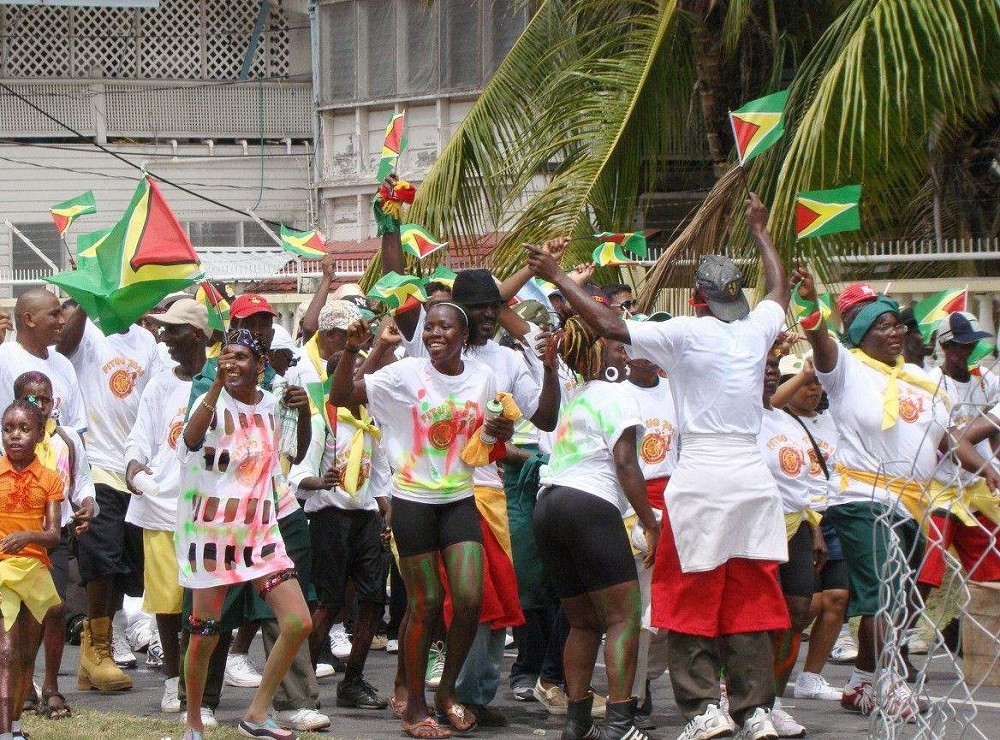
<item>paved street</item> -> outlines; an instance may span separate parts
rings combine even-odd
[[[162,719],[170,716],[158,712],[163,683],[159,675],[143,668],[132,671],[135,687],[133,691],[111,695],[83,694],[76,690],[75,672],[77,648],[67,646],[61,687],[70,703],[100,710],[125,712]],[[328,738],[397,738],[402,736],[399,726],[388,710],[377,712],[343,710],[335,707],[333,697],[338,677],[321,680],[321,698],[323,709],[335,719],[331,730],[317,736]],[[842,711],[837,703],[786,699],[785,704],[797,719],[808,727],[810,738],[838,739],[865,737],[868,727],[868,720]],[[507,728],[481,728],[475,736],[494,738],[558,737],[562,718],[548,716],[536,702],[523,703],[515,701],[505,682],[496,704],[512,720]],[[956,719],[948,720],[946,734],[920,737],[975,738],[1000,740],[1000,692],[996,688],[978,691],[979,713],[974,722],[980,733]],[[682,722],[673,705],[668,677],[654,683],[655,718],[658,728],[650,733],[653,737],[673,740],[682,728]],[[946,658],[935,658],[929,673],[928,692],[932,697],[963,698],[964,691],[954,689],[954,674],[947,670],[949,662]],[[234,725],[250,699],[252,690],[226,687],[217,717],[222,723]],[[390,687],[395,664],[394,657],[379,651],[371,653],[366,677],[381,690]],[[829,666],[825,673],[831,684],[841,685],[850,671],[845,666]],[[37,740],[60,737],[56,723],[45,723],[44,730],[33,733]],[[907,738],[917,737],[917,728],[912,725],[894,737]],[[950,706],[956,715],[966,715],[969,710],[967,705],[957,703]],[[262,656],[258,641],[251,652],[259,666]],[[599,668],[594,682],[599,688],[603,686],[603,674]],[[505,661],[508,669],[515,654],[508,652]]]

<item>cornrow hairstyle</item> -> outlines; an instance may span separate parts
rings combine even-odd
[[[45,418],[39,406],[26,400],[14,400],[5,410],[1,418],[5,418],[12,411],[23,411],[29,414],[35,421],[39,430],[44,430],[46,422]]]
[[[572,317],[565,322],[563,329],[563,338],[559,349],[560,355],[569,368],[578,373],[586,380],[593,379],[599,375],[602,364],[603,347],[600,336],[588,325],[577,317]]]
[[[46,385],[51,391],[52,387],[50,377],[39,371],[27,371],[16,378],[13,384],[13,395],[16,397],[21,396],[26,386],[36,384]]]

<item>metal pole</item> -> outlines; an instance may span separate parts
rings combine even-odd
[[[255,223],[263,229],[272,239],[277,245],[282,247],[284,246],[279,236],[272,231],[252,210],[247,212]]]
[[[37,256],[55,272],[59,272],[60,268],[47,256],[29,239],[16,227],[10,221],[5,219],[3,224],[8,228],[26,244]]]

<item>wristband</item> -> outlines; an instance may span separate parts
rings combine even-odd
[[[209,404],[204,398],[199,405],[206,409],[210,412],[214,413],[215,409],[216,409],[215,405]]]

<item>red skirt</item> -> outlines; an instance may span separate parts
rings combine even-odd
[[[777,578],[778,562],[734,558],[708,572],[686,573],[682,571],[668,515],[664,508],[652,577],[651,596],[652,626],[679,633],[708,637],[785,629],[791,626],[783,593]]]

